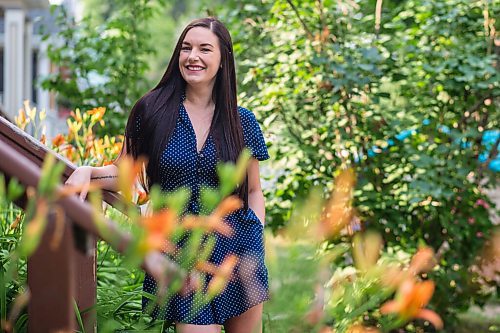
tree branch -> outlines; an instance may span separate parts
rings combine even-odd
[[[303,20],[298,11],[296,7],[292,2],[291,0],[287,0],[287,2],[292,8],[295,13],[301,24],[308,36],[311,40],[314,40],[314,36],[311,31]]]

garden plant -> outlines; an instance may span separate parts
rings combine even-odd
[[[498,210],[485,191],[498,185],[492,166],[500,148],[499,113],[500,82],[498,21],[500,6],[497,0],[408,0],[402,1],[250,0],[201,2],[206,10],[225,21],[233,34],[240,84],[239,100],[259,115],[270,143],[273,162],[264,171],[267,213],[266,246],[270,276],[271,299],[264,308],[263,332],[460,332],[459,316],[471,307],[498,301],[499,271],[499,231],[493,222]],[[128,162],[122,166],[121,188],[128,217],[109,207],[104,212],[136,236],[134,246],[125,257],[113,251],[108,243],[98,242],[98,321],[99,331],[165,329],[141,311],[141,283],[144,274],[136,265],[151,248],[167,251],[184,229],[192,227],[193,221],[173,222],[189,193],[181,192],[165,197],[157,190],[132,192],[134,163]],[[75,108],[68,121],[68,133],[46,140],[35,120],[44,118],[26,104],[17,125],[37,129],[36,137],[77,165],[111,163],[120,151],[123,137],[106,132],[108,121],[115,130],[125,121],[127,104],[115,109],[119,89],[110,87],[105,100],[100,93],[83,90],[70,78],[71,87],[53,84],[50,88],[70,97]],[[1,184],[2,260],[3,267],[2,318],[22,329],[27,317],[15,304],[26,288],[25,248],[27,231],[36,212],[22,212],[10,202],[21,191],[16,183]],[[223,187],[215,192],[205,192],[203,200],[217,218],[203,217],[208,225],[223,216],[227,198],[243,169],[243,164],[220,166]],[[210,241],[201,243],[205,229],[192,233],[193,244],[184,249],[183,270],[212,274],[215,268],[196,263],[210,254]],[[90,57],[82,63],[68,53],[71,71],[84,76],[93,70],[105,75]],[[134,204],[143,204],[149,200],[154,213],[151,217],[139,216]],[[82,49],[109,50],[111,38],[92,45],[83,40]],[[228,278],[235,258],[227,260],[224,278]],[[485,330],[497,331],[499,322],[486,324]],[[100,211],[100,197],[94,194],[92,203]],[[182,282],[170,284],[170,292],[181,289]],[[53,55],[66,54],[60,44]],[[158,209],[168,205],[170,214]],[[68,37],[76,31],[68,28]]]

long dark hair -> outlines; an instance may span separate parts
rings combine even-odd
[[[218,70],[212,96],[215,106],[214,113],[210,129],[210,133],[214,139],[219,160],[235,162],[244,147],[243,133],[237,108],[237,97],[235,65],[231,37],[226,27],[216,18],[208,17],[195,20],[188,24],[181,34],[167,68],[158,85],[138,100],[132,109],[127,123],[125,135],[127,153],[136,159],[140,156],[145,156],[149,161],[147,165],[145,176],[141,177],[141,184],[148,192],[151,185],[160,183],[160,157],[173,132],[178,116],[180,102],[186,87],[186,83],[180,72],[179,65],[179,59],[182,43],[188,31],[195,27],[202,27],[210,30],[218,37],[220,49],[222,67]],[[246,178],[243,184],[235,191],[248,207],[248,183]],[[136,129],[140,127],[140,134],[134,135]]]

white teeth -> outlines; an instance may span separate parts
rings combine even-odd
[[[186,67],[190,70],[202,70],[203,68],[204,67],[196,66],[188,66]]]

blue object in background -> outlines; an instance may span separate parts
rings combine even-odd
[[[406,129],[408,130],[405,130],[396,135],[395,138],[399,140],[400,141],[402,141],[408,137],[416,133],[416,131],[411,129]]]
[[[497,141],[500,135],[500,130],[489,130],[484,132],[481,144],[486,148],[486,151],[480,154],[479,161],[482,163],[486,162],[492,149],[494,145]],[[497,155],[488,163],[488,168],[496,172],[500,172],[500,156],[497,152]],[[500,143],[497,147],[497,151],[500,150]]]
[[[442,132],[442,133],[449,134],[451,133],[451,131],[449,127],[444,125],[439,125],[438,128],[438,130]]]
[[[479,155],[478,159],[480,163],[485,163],[487,160],[492,149],[500,134],[500,130],[490,130],[483,133],[482,144],[486,150]],[[397,140],[402,141],[409,137],[417,132],[415,129],[407,129],[394,136]],[[497,156],[489,162],[488,167],[491,170],[495,172],[500,172],[500,156],[498,153]],[[381,152],[387,150],[387,147],[383,149],[377,146],[372,146],[367,152],[368,157],[372,157]],[[447,134],[451,134],[451,130],[448,126],[440,125],[436,128],[441,132]],[[460,144],[463,149],[472,147],[472,142],[461,142]],[[392,146],[396,143],[392,138],[387,140],[388,147]],[[421,123],[424,125],[430,125],[430,119],[426,119]],[[497,148],[500,152],[500,143]],[[358,162],[362,155],[355,161]]]
[[[488,159],[493,146],[500,135],[500,130],[489,130],[484,132],[482,140],[482,144],[486,149],[479,155],[478,160],[481,163],[485,163]],[[387,142],[388,146],[382,149],[377,146],[372,146],[367,152],[367,157],[372,157],[379,153],[388,149],[388,147],[395,145],[395,141],[392,139],[388,139]],[[394,136],[396,140],[402,141],[418,132],[414,129],[406,129]],[[489,162],[488,167],[491,170],[495,172],[500,172],[500,156],[497,152],[497,156]],[[451,134],[451,129],[447,126],[438,124],[437,129],[444,134]],[[461,148],[466,149],[471,147],[472,143],[468,141],[462,141],[460,144]],[[430,125],[431,123],[430,119],[424,119],[421,123],[425,126]],[[355,157],[355,162],[357,163],[362,159],[363,155],[361,154]],[[497,148],[500,152],[500,143]],[[454,141],[458,144],[460,142]]]

